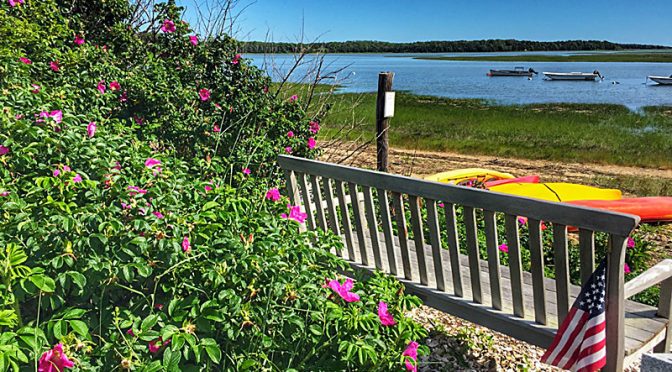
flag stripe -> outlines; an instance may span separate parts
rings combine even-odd
[[[576,332],[580,331],[580,325],[584,320],[585,312],[576,308],[572,308],[570,313],[557,334],[553,344],[548,350],[544,357],[554,365],[559,357],[561,358],[564,354],[562,353],[568,341],[576,337]],[[557,337],[557,335],[562,335],[562,337]],[[544,358],[542,359],[545,363]]]

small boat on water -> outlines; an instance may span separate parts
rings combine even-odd
[[[488,76],[521,76],[530,77],[534,75],[534,74],[538,74],[534,69],[530,68],[526,70],[524,67],[515,67],[513,70],[501,69],[502,70],[492,69],[489,70]]]
[[[672,85],[672,75],[668,76],[670,77],[658,76],[648,76],[647,78],[659,84],[664,85]]]
[[[577,72],[570,72],[566,73],[560,72],[542,72],[546,77],[551,80],[560,80],[583,81],[595,81],[599,76],[600,80],[605,78],[596,69],[593,73]]]

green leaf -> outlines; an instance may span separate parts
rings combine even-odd
[[[215,201],[210,201],[206,203],[205,203],[202,208],[202,211],[206,211],[210,209],[215,208],[220,206],[220,204]]]
[[[205,348],[206,352],[210,358],[215,364],[219,364],[221,357],[221,351],[217,344],[215,340],[210,338],[206,338],[201,340],[201,345]]]
[[[84,289],[86,285],[86,277],[82,274],[78,272],[73,271],[69,271],[68,274],[72,279],[76,286],[77,285],[80,289]]]
[[[54,337],[58,340],[62,339],[65,334],[67,334],[67,324],[64,320],[59,320],[54,324],[53,331]]]
[[[87,337],[89,332],[89,331],[88,327],[86,323],[80,320],[70,320],[70,325],[76,333],[83,337]]]
[[[156,314],[152,314],[144,319],[141,324],[141,329],[143,332],[149,330],[155,326],[159,319],[159,316]]]
[[[54,280],[42,274],[36,275],[31,275],[30,280],[36,287],[44,292],[52,293],[55,289],[55,284]]]

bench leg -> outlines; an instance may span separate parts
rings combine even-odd
[[[657,315],[664,318],[668,319],[668,323],[664,340],[654,348],[654,352],[659,353],[668,353],[672,345],[672,325],[669,321],[672,315],[672,278],[669,278],[664,281],[661,284],[660,296]]]

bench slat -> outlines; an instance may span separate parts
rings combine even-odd
[[[382,263],[380,245],[378,230],[378,225],[376,217],[375,208],[373,202],[372,191],[370,187],[364,186],[362,187],[364,198],[364,206],[367,223],[369,230],[369,235],[371,238],[371,244],[376,268],[382,270],[384,269]]]
[[[353,230],[348,207],[346,200],[346,197],[342,181],[334,181],[335,183],[336,194],[338,199],[340,212],[341,216],[341,221],[343,228],[343,232],[345,236],[345,241],[348,253],[348,259],[355,261],[355,245],[353,237]]]
[[[334,203],[334,197],[333,186],[330,178],[322,178],[323,185],[323,189],[325,196],[327,204],[327,215],[330,228],[335,235],[341,235],[340,226],[338,222],[338,218],[335,204]]]
[[[469,258],[470,275],[472,292],[474,302],[479,303],[483,302],[482,296],[480,272],[480,261],[479,254],[478,233],[476,221],[476,216],[474,208],[465,206],[463,209],[463,215],[466,228],[467,249]]]
[[[307,176],[302,173],[297,173],[297,177],[300,188],[303,205],[305,209],[305,212],[308,216],[308,228],[311,230],[316,230],[316,225],[315,216],[312,209],[312,205],[310,197],[310,192],[309,185],[307,181]]]
[[[543,243],[542,238],[541,221],[534,219],[528,219],[529,237],[529,242],[531,271],[533,282],[533,292],[535,316],[535,321],[541,324],[547,324],[546,313],[546,292],[544,283]]]
[[[310,179],[314,198],[317,215],[318,225],[323,231],[327,231],[328,228],[326,218],[325,212],[323,208],[323,199],[320,184],[318,177],[314,175],[310,175]]]
[[[428,284],[427,268],[424,251],[424,238],[423,225],[421,215],[421,201],[418,197],[411,195],[409,198],[409,206],[411,213],[411,222],[416,251],[419,275],[420,277],[420,282],[423,286]]]
[[[520,249],[518,221],[516,216],[507,214],[505,216],[505,223],[507,239],[511,285],[514,314],[519,317],[525,317],[525,309],[523,301],[522,278],[522,266]]]
[[[580,229],[579,232],[580,265],[580,270],[581,284],[583,285],[588,280],[595,269],[595,249],[594,232],[590,230]]]
[[[377,189],[377,195],[379,203],[381,215],[381,222],[383,229],[389,267],[391,274],[397,276],[399,271],[397,267],[395,251],[395,245],[391,217],[389,207],[390,206],[387,191],[381,189]]]
[[[500,270],[500,265],[497,230],[496,215],[494,211],[484,210],[485,226],[486,243],[488,259],[488,265],[492,269],[488,271],[490,282],[490,288],[493,309],[502,310],[502,300]]]
[[[557,298],[557,311],[559,324],[563,322],[568,313],[570,304],[569,301],[569,288],[570,284],[569,275],[569,261],[567,247],[567,226],[560,224],[553,224],[553,238],[555,269],[555,278]]]
[[[369,259],[367,249],[366,241],[364,237],[364,226],[365,220],[364,220],[358,191],[357,186],[353,183],[348,183],[349,191],[351,200],[351,204],[353,209],[356,233],[360,252],[361,262],[365,265],[369,265]]]
[[[403,196],[399,193],[393,192],[392,195],[393,206],[394,206],[395,217],[400,244],[404,277],[409,280],[413,280],[413,275],[410,262],[408,242],[408,233],[405,215]]]
[[[460,268],[459,255],[460,250],[459,245],[459,241],[457,227],[457,223],[455,207],[453,204],[444,202],[444,207],[446,218],[447,231],[450,261],[452,276],[452,283],[455,295],[459,297],[463,297],[462,277]]]
[[[437,215],[436,200],[427,199],[426,202],[428,225],[430,237],[430,243],[432,247],[432,254],[434,266],[434,272],[436,284],[436,288],[440,291],[446,291],[445,283],[443,263],[440,231],[438,213]]]

